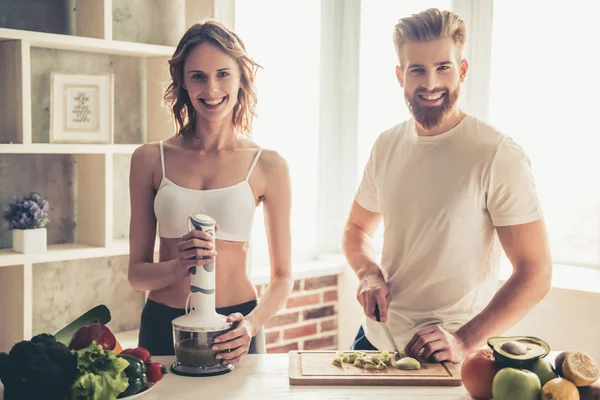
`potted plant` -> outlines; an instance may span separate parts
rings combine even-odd
[[[33,192],[27,195],[18,197],[13,197],[13,202],[9,204],[3,216],[8,223],[10,228],[13,232],[13,250],[22,253],[30,253],[45,252],[47,248],[47,236],[45,227],[48,222],[48,216],[49,204],[47,200],[37,193]]]

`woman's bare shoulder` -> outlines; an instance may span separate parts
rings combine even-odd
[[[263,176],[266,178],[267,182],[272,181],[284,181],[289,179],[289,168],[286,160],[280,153],[275,150],[269,149],[263,149],[259,160],[258,161],[258,166],[262,172]]]
[[[275,150],[263,148],[259,161],[263,164],[263,166],[271,168],[276,167],[280,167],[285,166],[287,169],[287,163],[284,157],[280,153]]]
[[[156,160],[160,158],[159,142],[153,142],[147,143],[142,145],[135,149],[132,156],[132,162],[147,162]]]

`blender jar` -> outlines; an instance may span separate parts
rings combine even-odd
[[[214,338],[232,330],[232,325],[230,322],[226,327],[216,330],[197,328],[173,327],[175,356],[178,364],[190,367],[196,367],[203,368],[221,365],[222,361],[215,356],[222,351],[211,350],[214,343]]]

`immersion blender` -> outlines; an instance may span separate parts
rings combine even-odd
[[[217,314],[215,306],[215,262],[212,263],[190,267],[190,291],[186,305],[186,315],[177,318],[172,321],[176,362],[172,364],[171,371],[176,374],[187,376],[208,376],[224,374],[233,370],[233,365],[229,364],[224,365],[215,357],[218,352],[211,349],[214,338],[230,330],[233,324],[227,321],[225,315]],[[215,220],[209,216],[202,214],[196,214],[189,217],[190,230],[201,230],[215,238]]]

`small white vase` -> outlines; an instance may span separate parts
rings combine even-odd
[[[46,228],[38,228],[36,229],[25,229],[27,230],[15,229],[12,230],[13,246],[13,251],[21,253],[37,253],[46,252],[47,248],[47,237]]]

